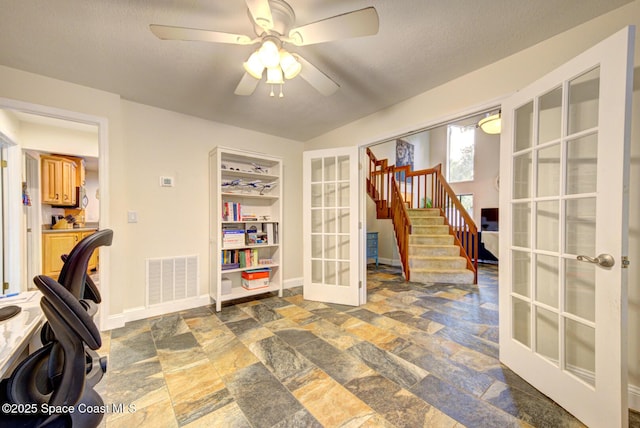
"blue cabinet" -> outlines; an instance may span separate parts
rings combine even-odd
[[[378,267],[378,232],[367,232],[367,261],[370,259],[375,259],[376,267]]]

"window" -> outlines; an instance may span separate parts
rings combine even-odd
[[[473,194],[458,194],[460,195],[456,195],[460,201],[462,205],[470,216],[473,218]]]
[[[466,181],[472,181],[474,177],[475,126],[470,126],[448,125],[447,130],[447,145],[448,149],[447,156],[447,179],[450,183]]]

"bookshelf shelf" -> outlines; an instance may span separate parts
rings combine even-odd
[[[282,200],[282,159],[273,156],[221,147],[217,147],[209,153],[210,183],[210,283],[209,291],[211,299],[215,301],[216,311],[220,311],[223,302],[264,293],[277,292],[281,297],[283,288],[282,265],[282,231],[281,216],[283,211]],[[268,281],[261,279],[260,288],[244,288],[256,286],[245,282],[244,276],[250,271],[265,268],[269,270]],[[267,285],[261,286],[264,281]]]

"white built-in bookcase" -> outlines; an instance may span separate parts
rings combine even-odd
[[[282,159],[270,155],[227,148],[218,146],[209,153],[210,193],[210,230],[209,234],[210,248],[209,262],[210,270],[210,295],[216,304],[216,310],[220,312],[222,302],[269,292],[277,292],[282,297],[283,283],[282,263],[283,257],[282,241],[283,233],[282,220],[283,206]],[[257,268],[270,268],[269,283],[266,287],[254,289],[243,288],[242,273]],[[257,228],[264,243],[249,243],[246,234],[239,240],[239,230],[246,230],[252,227]],[[236,266],[230,263],[223,263],[234,259],[234,254],[244,258],[245,266]],[[256,266],[246,266],[248,260],[255,261],[257,256],[260,265]],[[223,288],[223,278],[232,282],[229,290],[227,280]]]

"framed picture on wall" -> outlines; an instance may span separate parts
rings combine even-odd
[[[395,164],[397,167],[404,166],[409,166],[411,171],[413,170],[414,160],[414,145],[404,140],[398,139],[396,142],[396,159]],[[405,171],[401,171],[396,174],[396,180],[400,181],[404,181],[405,177]]]

